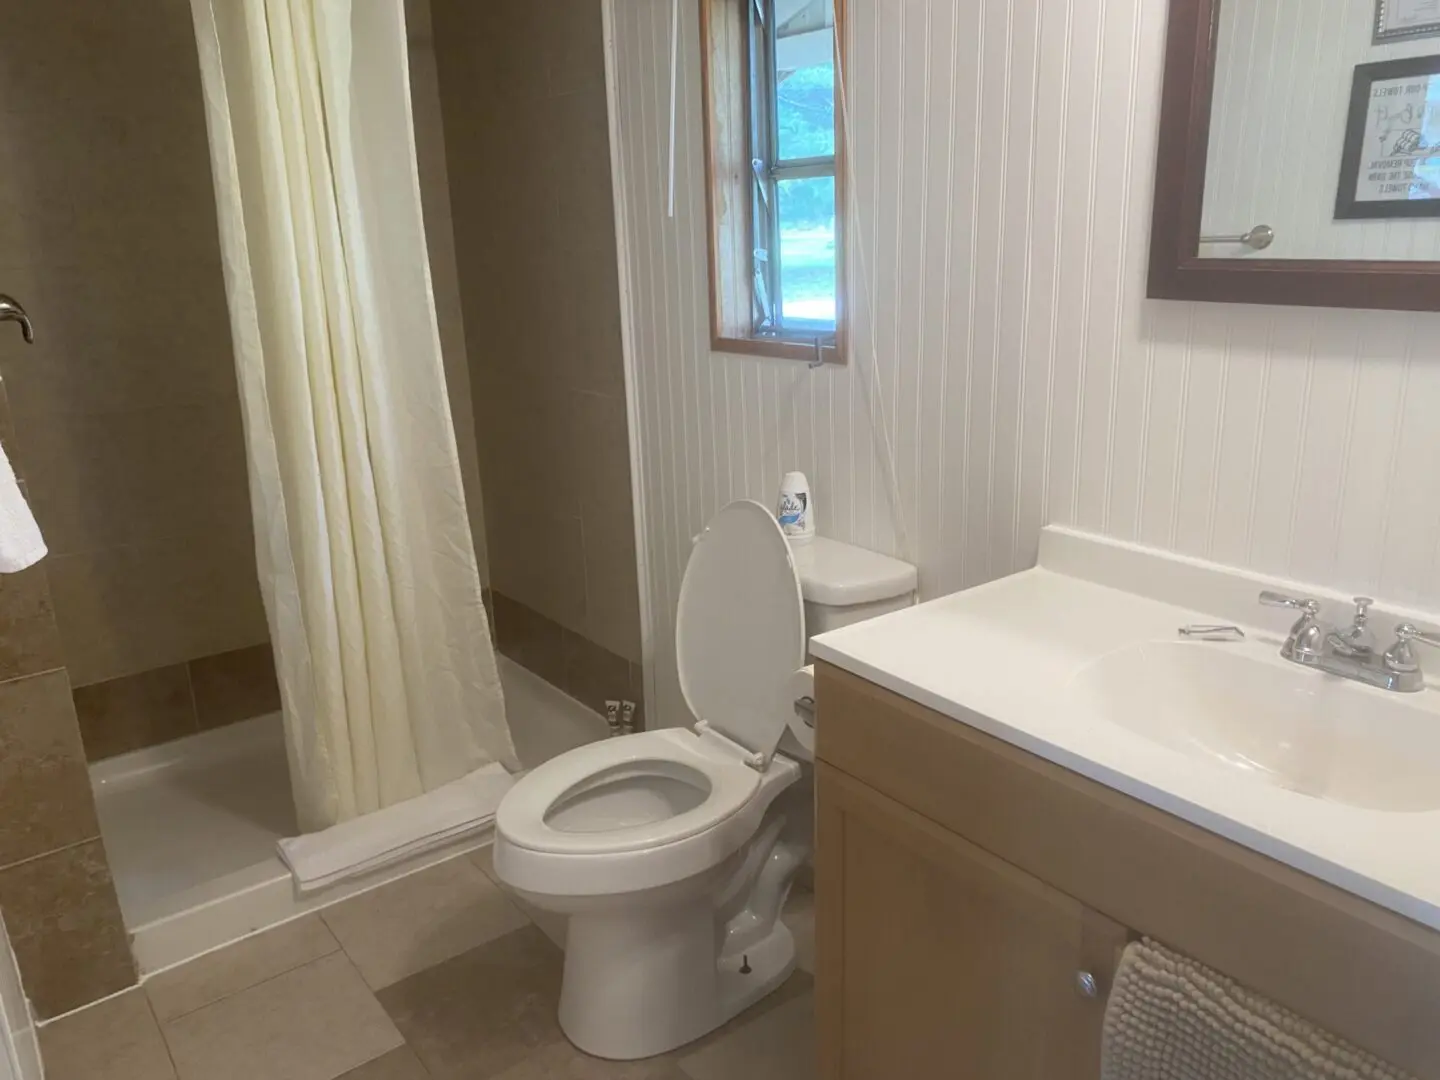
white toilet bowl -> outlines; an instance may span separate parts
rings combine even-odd
[[[794,945],[778,914],[794,871],[808,855],[806,806],[779,806],[776,796],[797,786],[801,765],[777,755],[761,774],[727,749],[685,729],[666,729],[595,743],[556,759],[531,773],[497,814],[496,872],[520,896],[537,907],[569,916],[559,1022],[572,1042],[593,1055],[616,1059],[648,1057],[693,1041],[751,1004],[788,977],[794,967]],[[755,884],[769,868],[769,910],[751,910],[768,898]],[[762,852],[769,866],[762,867],[752,853]]]
[[[559,1022],[574,1045],[596,1056],[626,1061],[663,1053],[703,1036],[781,984],[795,967],[795,942],[779,917],[795,873],[809,855],[813,838],[812,788],[802,762],[809,754],[788,731],[794,717],[793,676],[805,661],[805,612],[801,584],[786,540],[768,509],[742,501],[722,509],[698,540],[685,574],[677,616],[676,650],[682,692],[699,723],[605,740],[563,754],[518,780],[497,811],[494,862],[498,877],[532,905],[569,916]],[[873,587],[863,601],[874,607]]]

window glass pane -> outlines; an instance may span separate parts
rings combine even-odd
[[[833,28],[834,18],[831,0],[775,0],[776,34],[776,142],[780,161],[835,155],[835,85]]]
[[[782,318],[785,329],[834,329],[836,314],[836,257],[835,182],[833,177],[779,180],[778,189]]]

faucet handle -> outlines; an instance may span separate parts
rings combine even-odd
[[[1428,634],[1421,631],[1414,624],[1402,623],[1396,627],[1396,641],[1384,655],[1384,664],[1388,670],[1401,673],[1415,673],[1421,670],[1420,664],[1414,653],[1412,643],[1419,643],[1434,647],[1440,648],[1440,635]]]
[[[1292,597],[1275,591],[1265,590],[1260,593],[1259,602],[1265,606],[1290,608],[1299,610],[1312,617],[1319,614],[1320,608],[1319,601],[1309,598]]]
[[[1371,606],[1375,603],[1374,599],[1370,597],[1359,596],[1352,599],[1356,607],[1354,619],[1357,625],[1363,625],[1368,618],[1369,610]]]
[[[1440,647],[1440,635],[1430,634],[1420,631],[1414,624],[1402,623],[1396,627],[1397,640],[1407,642],[1414,641],[1434,647]]]

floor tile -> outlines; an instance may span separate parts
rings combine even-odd
[[[324,910],[324,919],[372,989],[378,990],[527,925],[527,918],[471,860],[460,856],[375,889]]]
[[[429,1075],[409,1047],[401,1047],[344,1074],[339,1080],[429,1080]]]
[[[336,951],[340,946],[319,915],[308,915],[238,942],[150,978],[145,985],[157,1016],[162,1020],[170,1020],[242,991]]]
[[[345,954],[335,953],[162,1025],[181,1080],[333,1080],[401,1045],[402,1039]]]
[[[563,951],[565,947],[568,917],[556,913],[544,911],[527,902],[509,890],[495,873],[493,861],[493,844],[487,846],[471,854],[472,860],[505,894],[516,907],[544,932],[555,945]]]
[[[797,968],[812,975],[815,969],[814,894],[799,888],[793,888],[781,918],[790,930],[795,941]]]
[[[581,1052],[567,1042],[562,1042],[544,1048],[518,1064],[496,1075],[492,1080],[689,1080],[670,1055],[635,1062],[615,1062],[592,1057]]]
[[[47,1080],[174,1080],[176,1075],[158,1024],[142,991],[133,990],[68,1016],[41,1029],[40,1036]]]
[[[489,1077],[521,1062],[537,1051],[564,1039],[556,1018],[563,956],[538,928],[530,925],[379,991],[376,995],[435,1080]]]
[[[806,992],[771,1008],[706,1042],[702,1048],[680,1057],[680,1067],[693,1080],[808,1080],[815,1076],[815,1037],[812,993]]]
[[[807,973],[796,971],[782,985],[719,1028],[674,1053],[678,1059],[697,1054],[769,1013],[798,998],[813,994],[814,978]]]

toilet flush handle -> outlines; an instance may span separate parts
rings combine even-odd
[[[794,703],[795,710],[801,717],[807,727],[814,729],[816,724],[816,703],[813,696],[805,695],[796,699]]]

